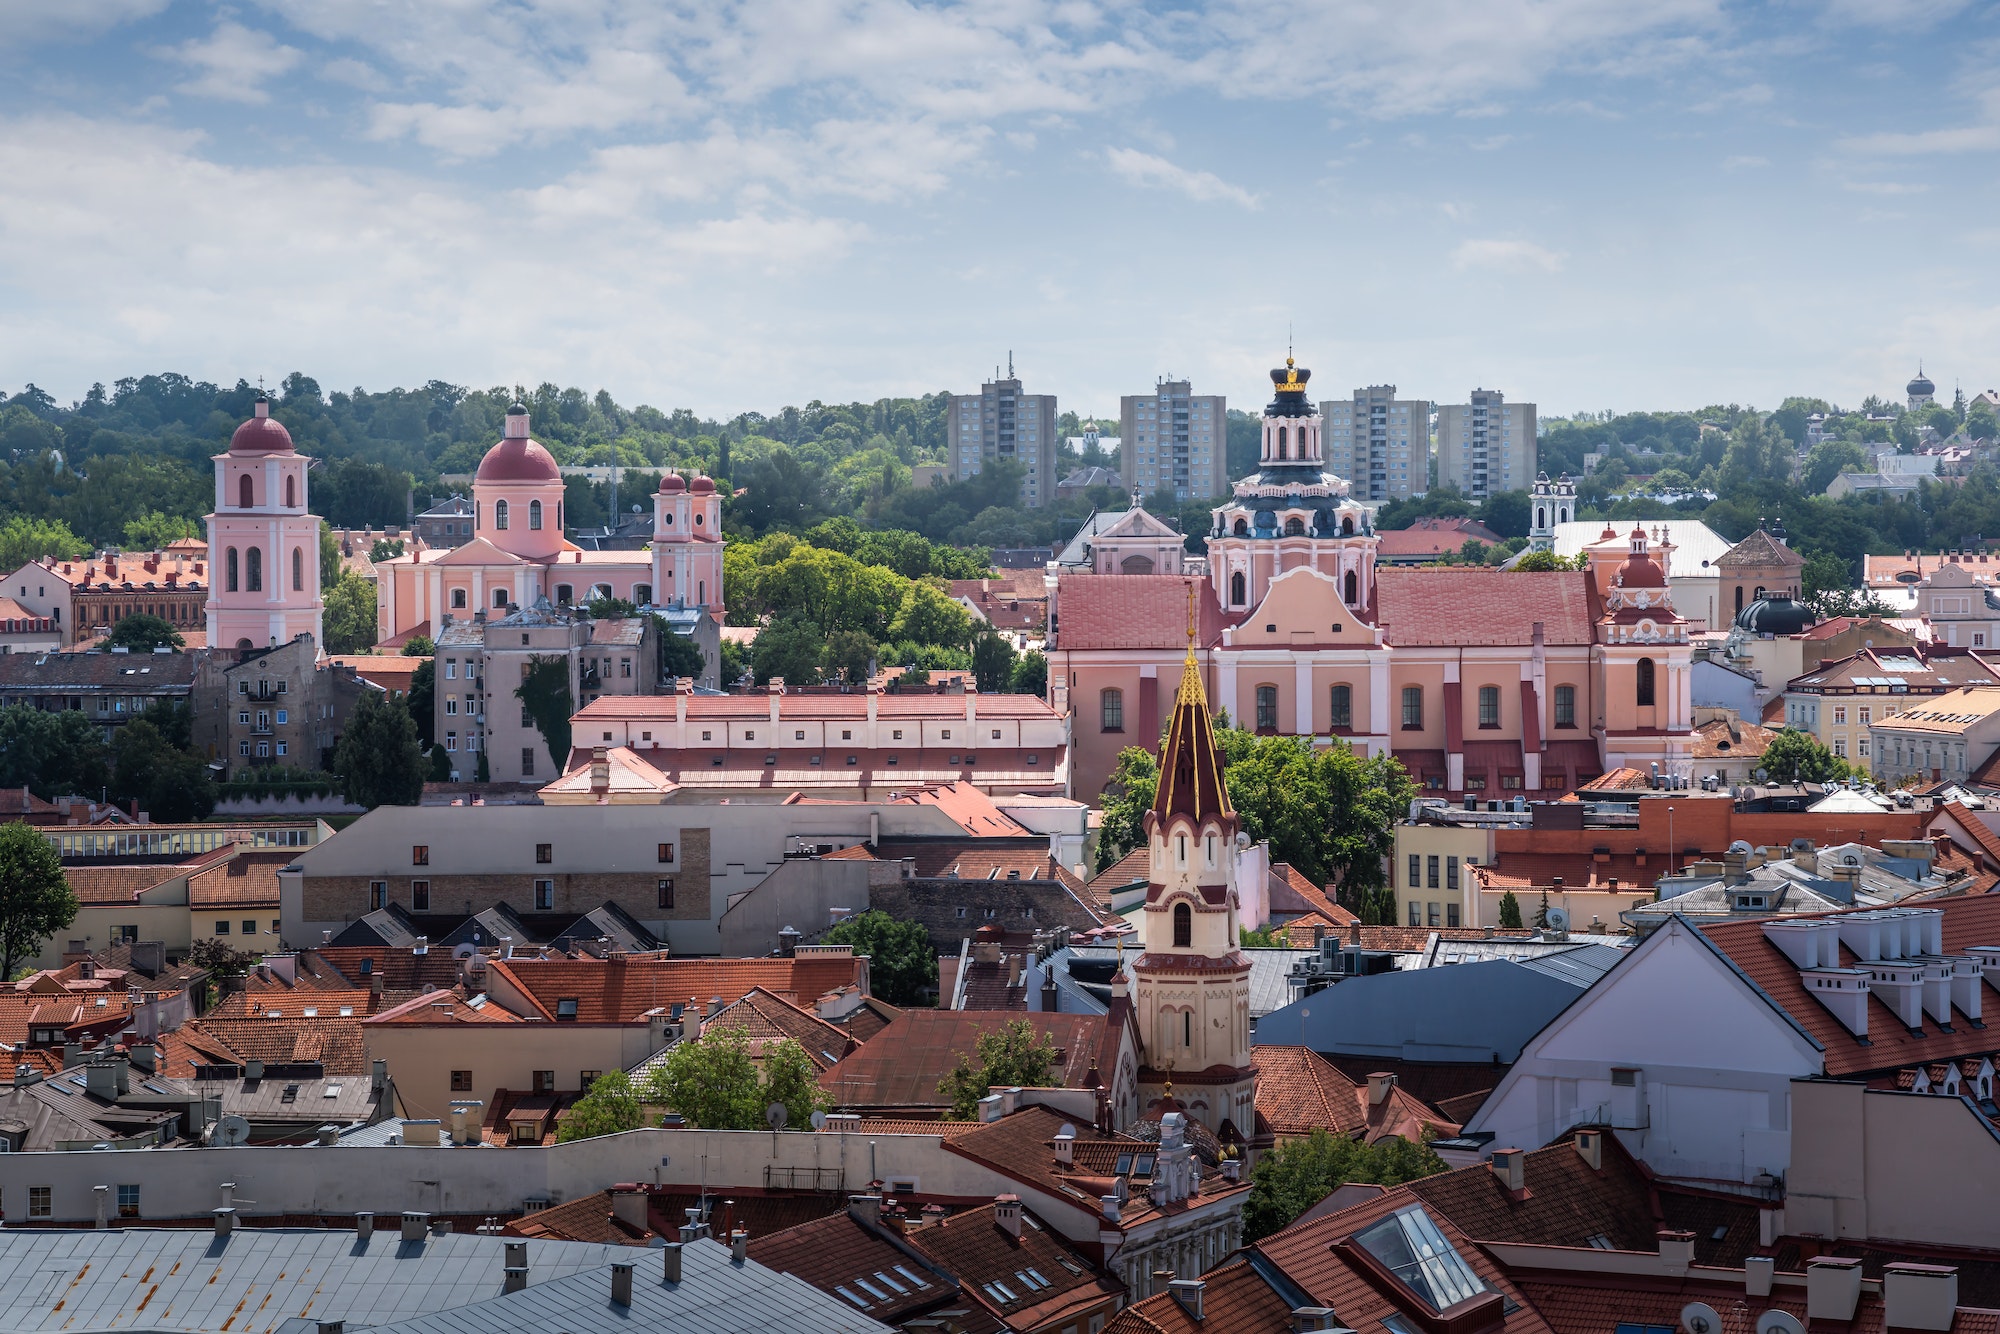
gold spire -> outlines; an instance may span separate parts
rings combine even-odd
[[[1221,776],[1221,760],[1215,742],[1205,689],[1195,651],[1196,632],[1195,581],[1188,580],[1189,614],[1188,646],[1171,722],[1160,752],[1160,777],[1153,809],[1162,820],[1175,813],[1191,815],[1198,821],[1209,815],[1234,816]]]
[[[1177,706],[1191,704],[1206,710],[1205,691],[1196,658],[1196,590],[1194,580],[1189,580],[1187,585],[1188,601],[1187,649],[1176,701]]]

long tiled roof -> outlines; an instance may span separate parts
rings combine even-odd
[[[821,1076],[820,1083],[838,1106],[858,1108],[948,1108],[951,1099],[938,1091],[937,1083],[956,1067],[961,1054],[972,1060],[979,1035],[1022,1019],[1053,1040],[1059,1052],[1053,1083],[1070,1088],[1088,1087],[1088,1076],[1105,1042],[1108,1022],[1104,1015],[921,1010],[905,1010],[886,1029]],[[1107,1062],[1097,1076],[1108,1083],[1112,1070]]]
[[[1281,1137],[1306,1136],[1315,1128],[1323,1128],[1337,1135],[1351,1135],[1363,1129],[1359,1087],[1324,1058],[1304,1046],[1258,1045],[1251,1047],[1252,1063],[1257,1073],[1255,1104],[1258,1116],[1271,1132]]]
[[[336,1016],[287,1017],[205,1018],[199,1022],[201,1029],[243,1057],[273,1063],[316,1061],[322,1063],[328,1075],[360,1076],[368,1073],[369,1065],[359,1017],[343,1018]]]
[[[843,1209],[820,1219],[750,1237],[749,1258],[805,1281],[821,1291],[852,1302],[872,1318],[889,1324],[926,1310],[954,1293],[943,1277],[927,1270],[885,1235],[865,1226]],[[890,1286],[888,1276],[894,1276],[903,1291]]]
[[[575,998],[578,1023],[632,1023],[652,1011],[697,999],[704,1005],[719,995],[727,1005],[756,988],[805,1003],[858,980],[860,964],[852,955],[815,955],[796,958],[738,959],[634,959],[619,961],[568,958],[492,960],[488,971],[506,979],[539,1006],[538,1018],[554,1022],[559,1000]]]
[[[1178,650],[1186,647],[1188,586],[1203,582],[1188,575],[1111,575],[1065,574],[1060,577],[1057,592],[1056,645],[1064,650]],[[1210,590],[1198,587],[1196,601],[1198,613],[1197,640],[1202,647],[1218,643],[1225,620]]]
[[[1402,646],[1523,645],[1530,642],[1533,624],[1541,622],[1548,645],[1588,645],[1595,641],[1595,613],[1586,571],[1520,572],[1468,569],[1381,569],[1377,575],[1377,620],[1390,644]]]
[[[1018,1329],[1060,1324],[1064,1315],[1089,1309],[1120,1293],[1123,1289],[1099,1276],[1057,1233],[1024,1216],[1017,1237],[999,1224],[993,1204],[957,1212],[904,1238],[909,1244],[960,1281],[962,1293]],[[1015,1295],[1011,1301],[987,1285],[997,1282]],[[1031,1269],[1042,1282],[1039,1288],[1027,1282],[1023,1272]]]
[[[1206,1334],[1210,1331],[1280,1331],[1293,1329],[1292,1307],[1249,1263],[1239,1258],[1201,1276],[1205,1284],[1202,1319],[1198,1321],[1182,1302],[1170,1292],[1158,1293],[1122,1310],[1105,1328],[1104,1334]]]
[[[790,692],[777,696],[782,720],[806,720],[816,718],[853,719],[867,717],[870,695],[863,693]],[[588,703],[574,718],[579,728],[590,722],[631,718],[652,721],[676,719],[679,696],[604,695]],[[882,692],[875,696],[878,719],[956,718],[964,716],[967,700],[963,694],[907,693]],[[761,693],[716,695],[698,694],[685,696],[688,720],[756,720],[769,718],[773,695]],[[1054,718],[1053,709],[1040,696],[1017,694],[978,694],[974,701],[978,718]]]
[[[295,860],[296,852],[243,850],[223,863],[192,876],[189,882],[189,903],[192,908],[277,908],[279,904],[278,870]]]
[[[0,655],[0,690],[113,690],[131,694],[165,692],[186,693],[192,683],[194,659],[189,653],[143,654],[75,652],[67,653],[23,653]]]

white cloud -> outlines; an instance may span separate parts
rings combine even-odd
[[[1710,112],[1743,107],[1768,105],[1776,99],[1775,90],[1767,83],[1757,82],[1720,92],[1691,107],[1695,112]]]
[[[152,16],[167,7],[168,0],[0,0],[0,50],[54,41],[72,41],[90,38],[115,26]]]
[[[1850,192],[1886,196],[1895,196],[1926,193],[1930,187],[1925,184],[1917,184],[1883,181],[1867,181],[1849,180],[1841,182],[1841,188]]]
[[[1495,239],[1475,239],[1462,242],[1453,250],[1451,258],[1454,267],[1462,271],[1480,269],[1504,272],[1534,272],[1555,273],[1563,267],[1563,255],[1527,241]]]
[[[1925,28],[1954,15],[1966,8],[1968,0],[1829,0],[1826,9],[1827,16],[1835,21],[1870,26],[1890,26],[1900,29]]]
[[[1852,153],[1869,156],[1919,156],[1991,151],[2000,148],[2000,124],[1988,124],[1915,132],[1885,132],[1844,138],[1837,141],[1837,147]]]
[[[1764,167],[1769,165],[1769,159],[1759,155],[1733,155],[1724,159],[1722,166],[1726,170],[1744,170]]]
[[[1211,173],[1182,167],[1164,158],[1131,149],[1110,149],[1105,152],[1106,162],[1118,176],[1136,186],[1174,191],[1199,202],[1228,202],[1253,210],[1261,206],[1260,197]]]
[[[268,102],[271,94],[261,85],[297,67],[303,56],[295,47],[282,45],[267,33],[224,19],[207,39],[193,39],[161,51],[162,55],[194,68],[194,76],[176,86],[178,91],[191,95],[256,104]]]

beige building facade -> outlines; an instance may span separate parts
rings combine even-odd
[[[1194,395],[1187,380],[1162,379],[1152,394],[1121,396],[1121,474],[1125,490],[1147,496],[1170,489],[1178,500],[1213,498],[1228,491],[1226,399],[1218,395]]]
[[[952,394],[947,421],[950,475],[959,481],[977,475],[992,461],[1014,462],[1022,466],[1021,500],[1029,507],[1038,507],[1055,499],[1058,402],[1053,394],[1024,394],[1022,381],[1013,377],[1011,359],[1007,378],[985,382],[978,394]]]
[[[1351,401],[1327,400],[1318,404],[1325,424],[1325,461],[1330,470],[1350,480],[1355,498],[1376,503],[1422,494],[1427,490],[1431,451],[1431,404],[1426,400],[1398,398],[1395,384],[1356,388]]]
[[[1467,404],[1439,405],[1437,424],[1438,481],[1440,485],[1455,483],[1468,498],[1478,501],[1498,492],[1529,488],[1535,479],[1538,454],[1536,404],[1506,401],[1501,391],[1474,389]]]

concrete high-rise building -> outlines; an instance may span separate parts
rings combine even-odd
[[[1480,500],[1499,492],[1529,488],[1535,480],[1537,467],[1536,408],[1533,403],[1507,403],[1502,392],[1475,389],[1468,404],[1439,405],[1437,431],[1438,484],[1455,484],[1471,499]]]
[[[1398,399],[1395,385],[1376,385],[1355,389],[1351,403],[1332,399],[1319,404],[1325,423],[1325,459],[1328,470],[1352,483],[1352,495],[1359,500],[1381,502],[1422,494],[1427,488],[1430,451],[1430,405],[1428,401]]]
[[[1054,395],[1025,395],[1020,380],[1014,377],[1010,355],[1007,377],[983,384],[980,394],[952,394],[947,424],[952,478],[960,481],[981,473],[991,459],[1019,462],[1025,468],[1020,493],[1026,506],[1038,507],[1053,500],[1056,481],[1057,401]]]
[[[1188,381],[1161,379],[1152,394],[1121,396],[1121,471],[1125,488],[1148,496],[1169,486],[1179,500],[1220,497],[1228,491],[1226,401],[1223,396],[1192,396]]]

